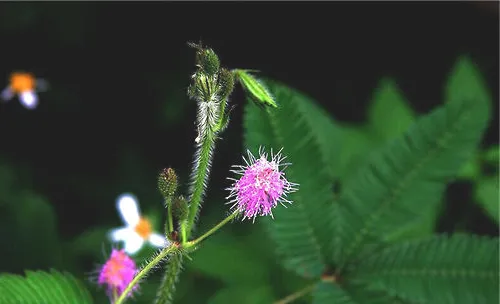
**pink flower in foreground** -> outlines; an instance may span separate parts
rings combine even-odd
[[[107,285],[108,294],[112,297],[115,295],[120,296],[137,273],[137,268],[135,262],[127,255],[123,249],[119,250],[113,249],[110,257],[100,269],[98,280],[98,284],[103,285]]]
[[[283,202],[292,203],[285,197],[290,193],[296,191],[297,184],[289,182],[285,177],[285,173],[279,170],[281,166],[290,165],[281,162],[286,158],[281,156],[280,151],[275,155],[271,154],[271,158],[269,161],[266,153],[259,149],[259,157],[257,160],[248,150],[248,161],[244,158],[246,166],[232,166],[238,169],[231,172],[242,175],[238,180],[229,178],[234,181],[232,186],[226,190],[231,191],[227,199],[232,199],[228,202],[234,205],[230,208],[235,208],[244,214],[243,219],[252,217],[254,221],[257,216],[272,215],[272,209],[279,203],[286,207]]]

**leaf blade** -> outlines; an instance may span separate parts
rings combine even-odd
[[[357,265],[350,275],[350,280],[358,280],[365,283],[378,290],[382,290],[394,296],[419,303],[457,303],[498,303],[498,239],[494,239],[469,235],[455,235],[451,237],[437,236],[423,240],[411,241],[393,245],[374,254]]]
[[[490,100],[482,92],[476,93],[477,99],[469,99],[451,100],[431,113],[418,119],[403,136],[396,139],[372,154],[365,166],[356,173],[356,177],[349,180],[339,201],[347,209],[341,217],[343,250],[341,266],[345,265],[347,261],[368,252],[370,248],[360,249],[368,243],[383,244],[387,233],[396,227],[403,226],[423,213],[435,208],[443,193],[447,182],[455,176],[461,165],[467,161],[475,150],[489,121]],[[478,81],[478,79],[468,77],[469,81]],[[459,93],[455,98],[462,98]]]
[[[46,303],[62,304],[67,303],[92,304],[93,301],[88,291],[81,282],[76,280],[73,276],[68,273],[62,273],[52,270],[50,272],[36,271],[26,271],[25,277],[6,273],[0,274],[0,293],[8,303],[21,303],[25,304]]]

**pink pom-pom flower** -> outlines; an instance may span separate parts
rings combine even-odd
[[[231,191],[227,199],[231,200],[227,203],[232,205],[231,209],[236,209],[243,213],[243,219],[250,218],[254,221],[258,215],[262,216],[271,215],[273,218],[272,209],[280,203],[286,207],[285,203],[293,203],[286,198],[288,194],[297,190],[298,184],[289,182],[285,177],[285,173],[279,168],[291,164],[282,162],[286,157],[281,156],[281,150],[274,156],[271,150],[270,160],[268,160],[268,156],[261,147],[259,150],[259,158],[255,158],[247,149],[248,159],[243,158],[246,164],[245,166],[233,166],[233,172],[242,176],[238,179],[229,178],[234,181],[231,187],[227,189]]]
[[[134,278],[138,270],[134,261],[126,254],[124,250],[113,249],[110,257],[100,268],[98,279],[98,284],[106,286],[109,295],[112,299],[122,294],[128,285]],[[134,290],[136,289],[137,285],[135,285]],[[131,292],[130,294],[126,296],[131,296]]]

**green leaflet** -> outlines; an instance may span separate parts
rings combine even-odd
[[[490,102],[491,97],[488,92],[479,70],[474,65],[468,57],[459,57],[451,72],[446,86],[444,100],[447,103],[459,103],[464,100],[474,103],[478,103],[480,105],[486,101]],[[487,120],[487,115],[482,118]]]
[[[376,290],[370,290],[366,284],[355,283],[355,284],[343,282],[342,285],[332,282],[322,281],[317,283],[313,292],[313,304],[320,304],[324,303],[327,304],[331,303],[346,304],[414,304],[408,301],[404,301],[395,296],[391,296],[384,291]]]
[[[393,245],[369,257],[361,262],[350,275],[349,279],[365,282],[375,289],[419,303],[442,304],[498,303],[499,269],[499,246],[498,239],[464,235],[456,235],[451,237],[437,236],[424,240],[408,242]]]
[[[354,172],[372,151],[403,134],[415,120],[415,114],[398,88],[394,80],[387,78],[380,81],[374,93],[368,109],[368,119],[367,123],[359,126],[345,124],[341,126],[342,132],[342,150],[340,154],[332,157],[340,163],[336,172],[344,182]]]
[[[248,70],[235,69],[233,72],[245,90],[249,93],[251,98],[258,103],[276,108],[279,107],[278,106],[272,93],[270,93],[263,83],[250,74]]]
[[[26,271],[26,276],[24,277],[18,275],[8,274],[0,274],[0,303],[21,304],[37,304],[41,303],[62,304],[72,303],[85,304],[93,303],[91,296],[84,286],[71,275],[68,273],[61,273],[53,270],[49,272],[35,271]]]
[[[342,127],[343,134],[342,138],[343,148],[340,155],[335,156],[336,159],[340,158],[340,167],[338,172],[343,182],[346,182],[366,161],[372,151],[379,149],[389,142],[395,139],[403,134],[415,120],[416,116],[403,95],[398,88],[394,80],[387,78],[381,80],[374,92],[368,110],[368,119],[367,123],[360,126],[344,125]],[[429,235],[433,232],[434,225],[439,209],[437,208],[430,208],[427,212],[423,212],[421,216],[403,226],[393,228],[389,237],[393,241],[403,238],[410,237],[417,237]]]
[[[499,179],[498,175],[495,176],[482,178],[478,180],[475,186],[475,198],[476,202],[480,204],[487,214],[498,224],[499,222]]]
[[[372,132],[383,141],[391,140],[403,134],[415,120],[415,115],[402,94],[399,90],[394,80],[390,79],[382,79],[379,83],[373,97],[372,101],[368,110],[368,121]]]
[[[366,165],[356,173],[356,177],[349,180],[345,185],[340,202],[346,209],[339,218],[342,222],[340,231],[343,247],[342,265],[353,258],[373,249],[363,246],[369,244],[379,244],[384,241],[384,237],[396,227],[400,227],[431,208],[435,208],[441,197],[447,182],[454,177],[462,165],[476,148],[489,121],[490,100],[481,92],[465,94],[470,99],[449,100],[446,105],[417,120],[403,136],[391,142],[380,150],[372,154]],[[469,74],[469,83],[481,81],[472,74]],[[467,78],[467,75],[457,75],[451,80]],[[482,86],[468,84],[472,88],[477,88]],[[460,90],[467,88],[462,86],[455,89]],[[455,94],[458,99],[463,95]],[[464,69],[457,69],[462,74]],[[471,96],[477,96],[473,100]]]
[[[327,139],[336,143],[336,132],[328,132],[335,128],[324,124],[329,117],[320,118],[321,115],[326,116],[309,98],[279,83],[267,81],[270,91],[280,102],[280,108],[264,111],[251,102],[247,102],[244,120],[246,146],[255,153],[260,145],[270,148],[276,151],[283,147],[283,155],[287,156],[286,161],[293,164],[286,169],[287,178],[291,181],[299,184],[299,190],[288,197],[294,202],[286,208],[279,206],[273,211],[275,220],[267,219],[270,233],[277,245],[277,251],[285,267],[305,277],[319,277],[331,259],[334,241],[331,226],[336,223],[333,205],[333,196],[328,166],[323,161],[332,155],[324,155],[329,148],[321,147]],[[320,128],[316,124],[319,120],[324,128]]]
[[[331,282],[321,282],[317,284],[313,293],[313,304],[327,304],[331,303],[340,304],[358,304],[350,296],[347,292],[342,289],[339,285]]]

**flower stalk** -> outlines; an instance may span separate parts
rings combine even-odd
[[[166,168],[168,169],[163,169],[160,173],[158,177],[158,188],[160,192],[164,198],[165,202],[165,206],[167,210],[167,221],[165,227],[165,233],[167,237],[173,232],[173,218],[172,214],[173,204],[172,204],[174,196],[176,193],[178,184],[177,180],[177,176],[175,172],[172,168]]]
[[[125,289],[120,295],[117,300],[114,304],[122,304],[125,300],[130,291],[132,291],[135,285],[143,278],[156,266],[165,258],[172,253],[178,249],[178,244],[174,243],[166,248],[165,248],[141,269],[128,285]]]
[[[186,249],[193,248],[211,235],[213,234],[230,221],[236,217],[239,213],[240,212],[236,211],[231,214],[223,220],[217,224],[201,236],[194,240],[187,242],[184,246]]]

